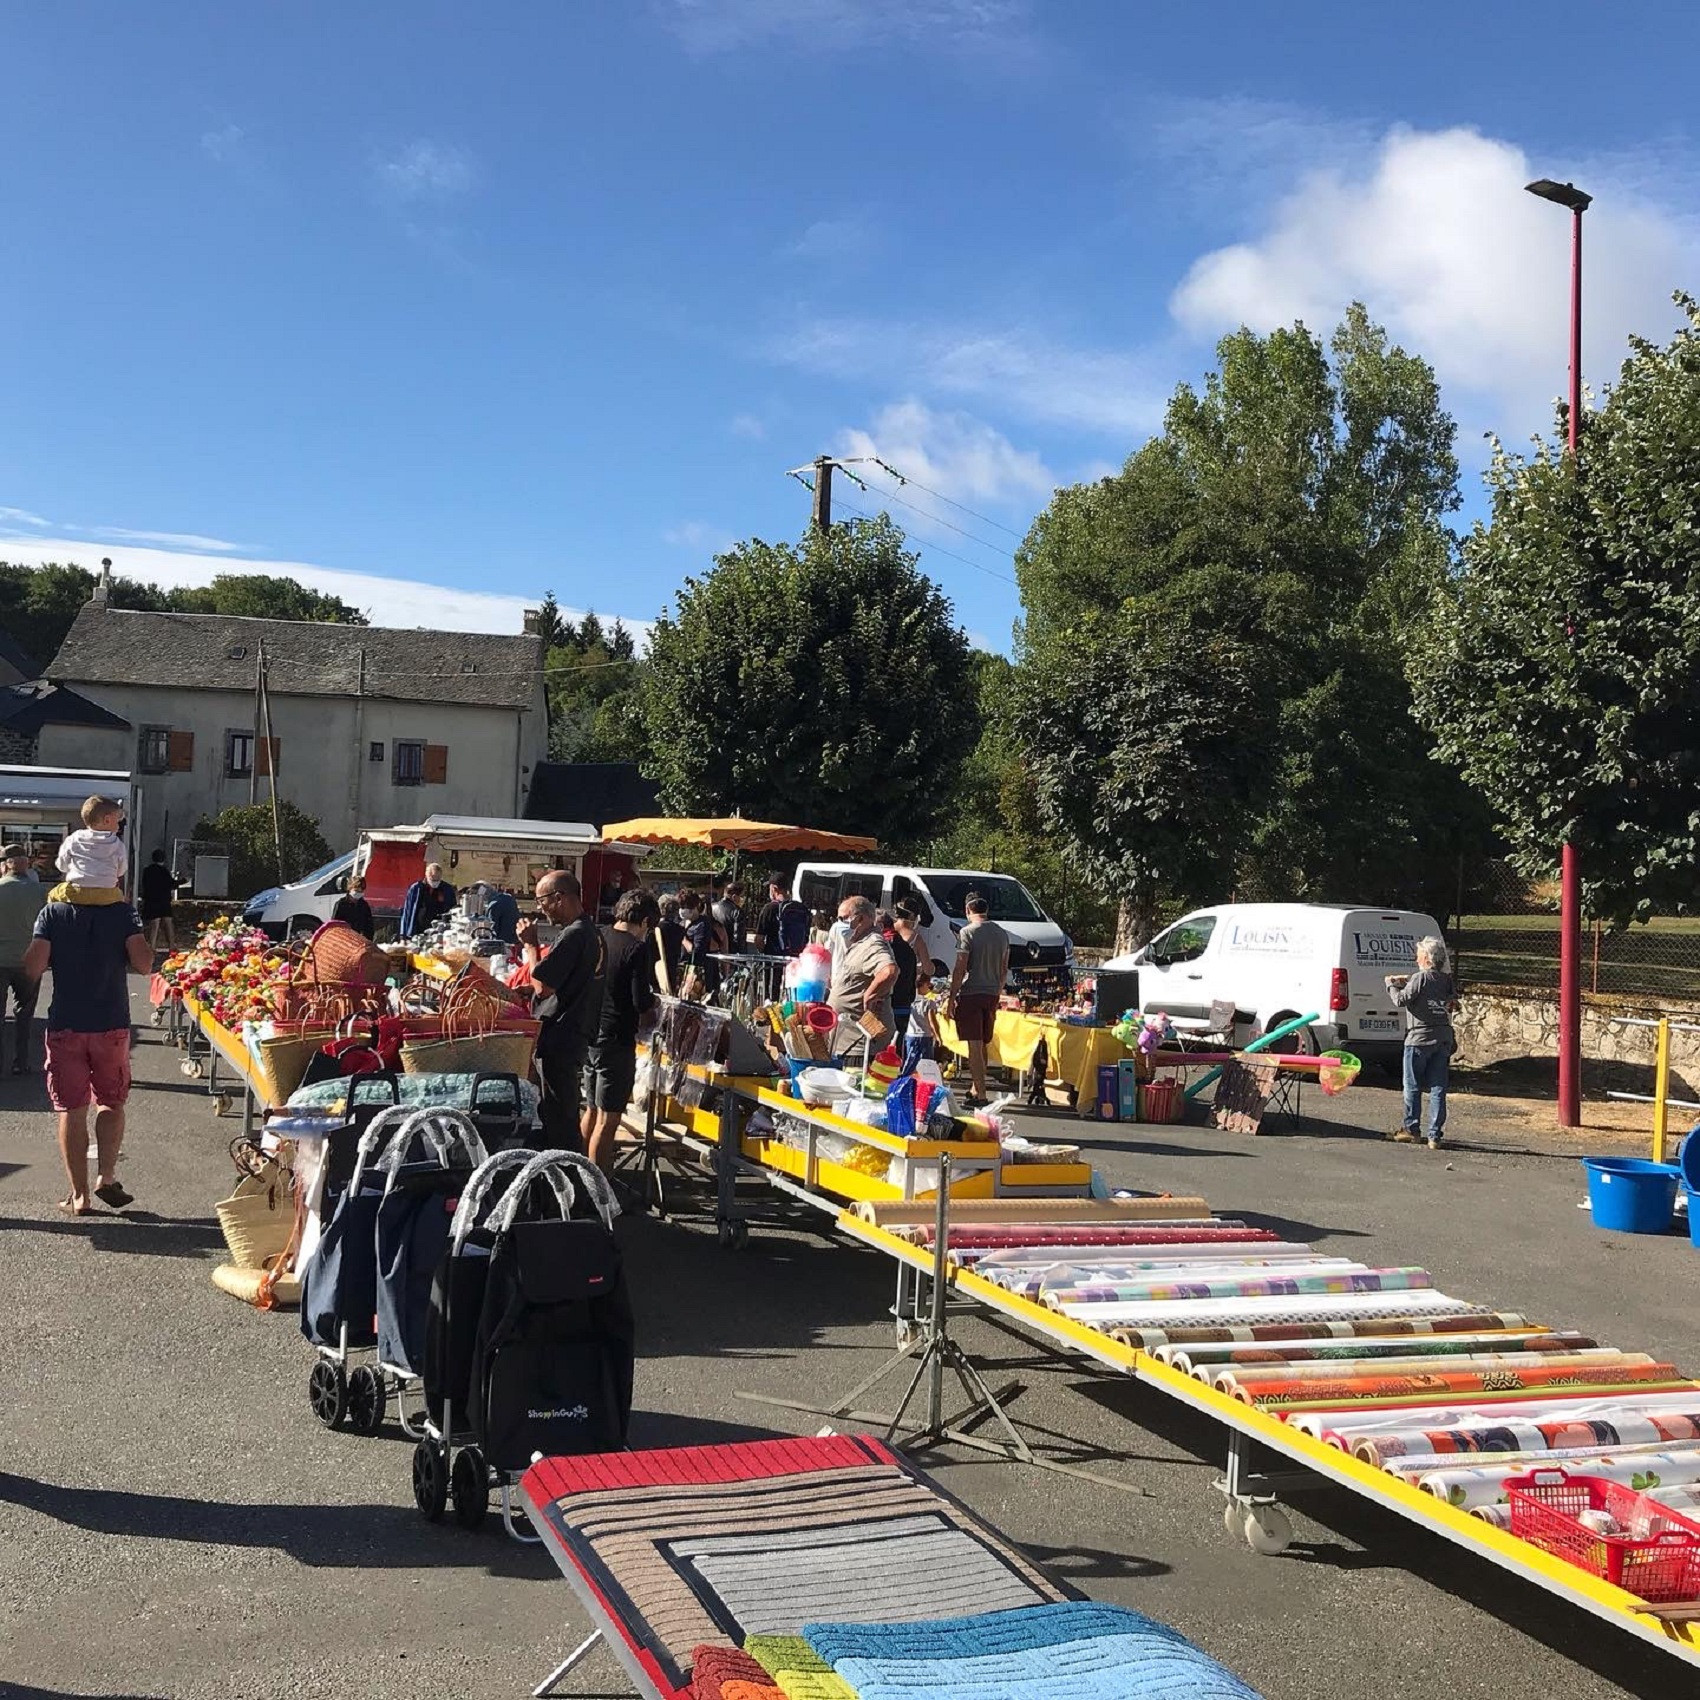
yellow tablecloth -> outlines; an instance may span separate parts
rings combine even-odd
[[[1091,1116],[1096,1098],[1098,1066],[1117,1062],[1133,1054],[1108,1028],[1074,1025],[1049,1017],[1008,1010],[998,1010],[987,1058],[994,1065],[1020,1071],[1029,1069],[1040,1041],[1047,1046],[1046,1080],[1074,1089],[1081,1112]],[[959,1039],[954,1024],[941,1014],[937,1020],[942,1045],[956,1056],[967,1056],[967,1044]]]

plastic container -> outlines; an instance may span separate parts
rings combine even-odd
[[[1630,1158],[1590,1157],[1582,1160],[1587,1175],[1590,1207],[1593,1223],[1600,1228],[1631,1233],[1664,1233],[1672,1224],[1679,1169],[1674,1165]]]
[[[1700,1527],[1625,1484],[1551,1468],[1508,1478],[1504,1484],[1511,1516],[1511,1533],[1585,1571],[1652,1603],[1700,1599]],[[1621,1536],[1592,1529],[1582,1514],[1604,1512],[1627,1532]]]
[[[1140,1089],[1140,1109],[1143,1122],[1166,1123],[1180,1121],[1184,1108],[1181,1083],[1172,1077],[1143,1084]]]

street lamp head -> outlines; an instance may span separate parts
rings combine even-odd
[[[1548,179],[1539,179],[1525,185],[1527,192],[1539,197],[1559,204],[1576,213],[1581,213],[1590,206],[1592,197],[1579,189],[1572,183],[1561,183]]]

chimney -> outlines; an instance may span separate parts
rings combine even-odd
[[[529,635],[540,635],[540,623],[542,616],[542,609],[524,609],[522,620],[522,631]]]
[[[111,580],[111,558],[102,558],[101,571],[92,595],[92,601],[107,606],[110,602]]]

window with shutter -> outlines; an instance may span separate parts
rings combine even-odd
[[[249,729],[231,729],[226,732],[226,776],[232,778],[246,778],[252,773],[254,762],[254,735]]]
[[[423,782],[424,772],[424,757],[427,746],[423,742],[408,740],[396,740],[393,747],[393,782],[398,785],[416,785]]]
[[[172,735],[169,728],[157,726],[143,726],[139,732],[137,766],[142,773],[159,774],[168,771],[171,751],[170,742]]]
[[[426,744],[424,748],[423,773],[424,782],[428,784],[445,784],[447,779],[448,753],[447,746]]]
[[[171,730],[168,735],[168,770],[174,772],[192,772],[194,759],[194,735],[186,731]]]

